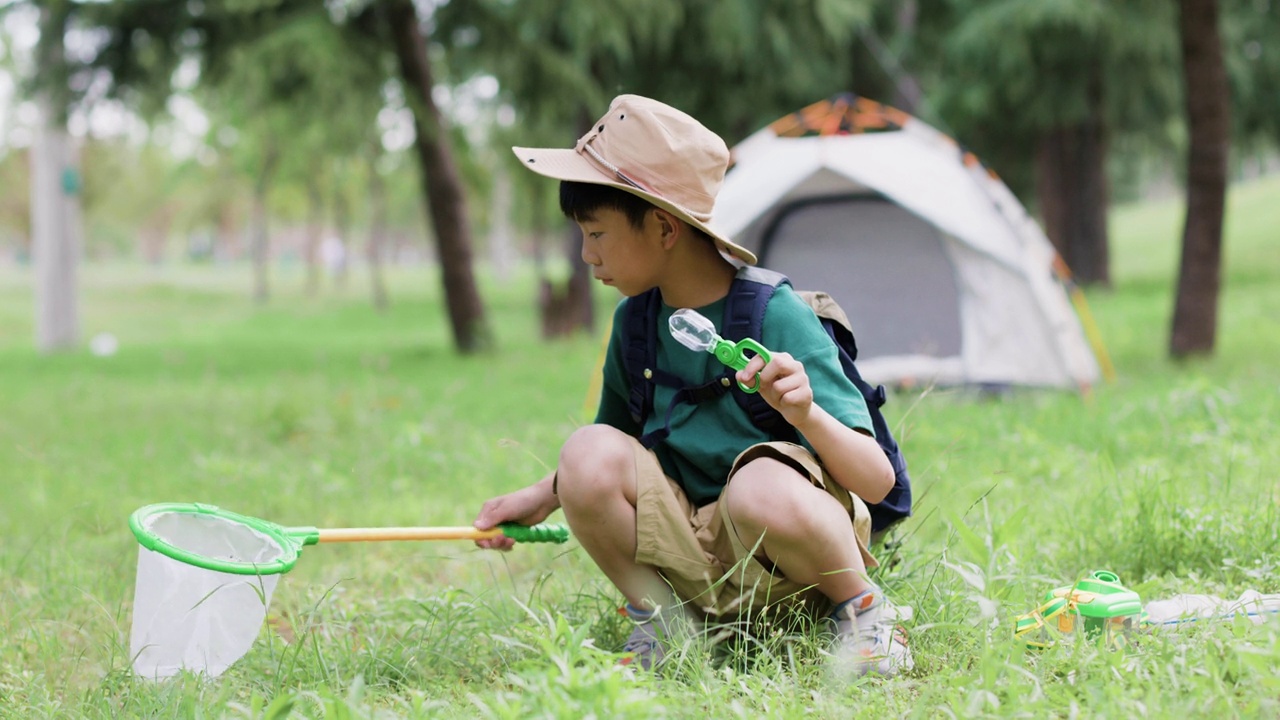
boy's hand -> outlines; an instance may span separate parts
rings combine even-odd
[[[737,374],[737,380],[750,384],[759,371],[760,383],[759,394],[793,426],[813,448],[836,483],[868,502],[880,503],[894,487],[895,475],[887,457],[870,432],[861,432],[844,425],[814,401],[812,388],[803,364],[787,353],[771,352],[772,360],[766,364],[760,356],[752,358],[745,369]]]
[[[760,385],[759,394],[793,426],[799,429],[808,419],[813,407],[813,392],[804,365],[786,352],[771,352],[772,360],[766,364],[761,356],[753,357],[745,368],[737,373],[736,380],[748,386],[753,386],[758,372]]]
[[[558,505],[555,495],[551,491],[551,484],[548,478],[517,491],[488,500],[483,505],[473,524],[477,529],[488,530],[502,523],[512,522],[528,526],[542,522]],[[474,542],[478,547],[489,549],[510,550],[516,541],[504,536],[494,538],[478,540]]]

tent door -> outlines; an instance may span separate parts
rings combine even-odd
[[[834,297],[849,316],[857,338],[860,358],[905,355],[922,355],[942,358],[961,356],[960,302],[955,270],[938,228],[882,196],[864,195],[812,198],[794,202],[780,209],[763,235],[759,253],[761,266],[786,274],[798,290],[824,290]]]

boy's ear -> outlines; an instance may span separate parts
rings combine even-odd
[[[661,208],[654,208],[653,213],[654,220],[657,224],[656,227],[660,235],[664,248],[669,249],[673,246],[675,241],[681,235],[681,221],[671,213]]]

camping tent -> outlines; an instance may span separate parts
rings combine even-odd
[[[1095,358],[1068,297],[1069,275],[1042,231],[1004,184],[949,137],[905,113],[863,98],[838,96],[781,119],[737,144],[715,210],[715,226],[758,255],[762,266],[787,274],[797,289],[827,290],[848,313],[859,343],[859,370],[873,382],[1087,387],[1098,379],[1100,354]]]

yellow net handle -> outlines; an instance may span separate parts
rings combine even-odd
[[[459,540],[477,540],[508,537],[520,542],[549,542],[562,543],[568,540],[568,530],[562,526],[546,524],[536,526],[504,525],[488,530],[480,530],[470,526],[359,528],[343,528],[319,529],[317,543],[345,542],[394,541]]]

